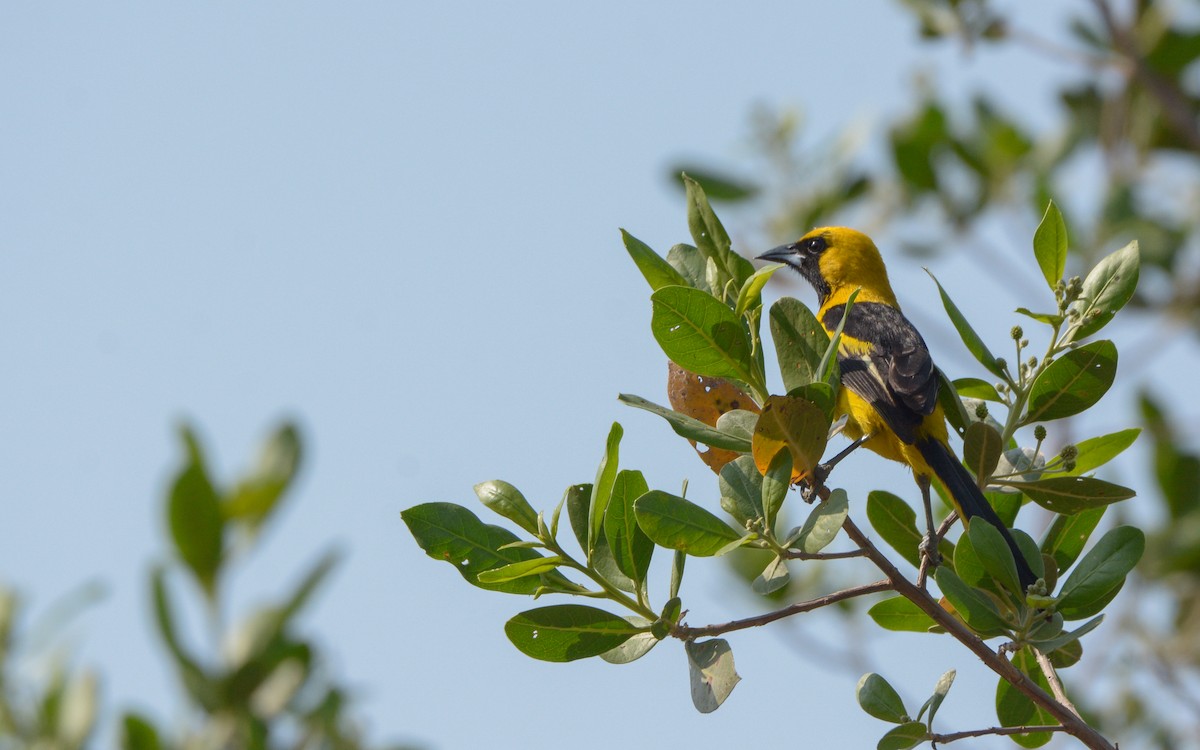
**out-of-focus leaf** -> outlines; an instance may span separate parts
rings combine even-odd
[[[634,504],[637,521],[648,537],[658,545],[697,556],[712,556],[731,542],[741,539],[741,535],[707,510],[684,499],[658,490],[653,490],[640,496]]]
[[[675,285],[688,286],[688,280],[669,263],[656,253],[650,247],[621,228],[622,240],[629,255],[635,263],[652,290],[657,290],[663,287]]]
[[[723,639],[710,639],[703,641],[685,641],[685,650],[688,659],[691,690],[694,706],[702,713],[710,713],[718,708],[727,698],[741,678],[736,672],[732,652],[727,641]]]
[[[215,589],[224,551],[224,529],[225,519],[221,509],[221,501],[207,474],[198,442],[190,428],[184,426],[184,440],[191,458],[175,479],[168,497],[167,513],[169,526],[177,553],[211,599],[215,594]]]
[[[1069,352],[1051,363],[1035,380],[1030,391],[1028,412],[1022,420],[1023,424],[1053,420],[1075,415],[1094,405],[1108,390],[1114,381],[1117,367],[1117,350],[1111,341],[1103,340],[1091,343]]]
[[[829,336],[808,307],[794,298],[786,297],[780,299],[771,306],[769,314],[771,335],[774,343],[785,390],[789,392],[796,388],[822,379],[818,366],[829,344]]]
[[[619,646],[643,630],[618,616],[596,608],[577,604],[563,604],[525,611],[511,618],[505,626],[505,632],[510,641],[526,655],[545,661],[564,662],[600,655]]]
[[[279,506],[280,501],[297,474],[302,459],[302,448],[298,430],[295,425],[288,423],[281,426],[264,445],[253,473],[230,492],[222,504],[222,510],[226,518],[235,519],[254,528],[261,526]]]
[[[478,580],[480,572],[539,557],[538,553],[526,548],[504,546],[519,540],[513,533],[502,527],[484,524],[468,509],[451,503],[435,502],[415,506],[402,512],[401,516],[420,547],[432,558],[450,563],[469,583],[486,589],[517,594],[533,594],[541,584],[537,578],[530,577],[495,583],[485,583]]]
[[[157,730],[151,722],[139,714],[133,713],[126,713],[122,721],[122,733],[120,744],[122,750],[161,750],[162,744]]]
[[[682,186],[686,186],[683,174],[692,179],[702,187],[708,198],[714,201],[732,203],[745,201],[759,194],[760,186],[706,167],[698,167],[694,164],[689,166],[678,165],[669,172]]]

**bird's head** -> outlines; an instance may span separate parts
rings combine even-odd
[[[871,297],[894,304],[895,298],[888,281],[886,269],[879,250],[868,236],[856,230],[843,227],[820,227],[812,230],[795,242],[777,247],[757,257],[783,263],[795,269],[814,286],[822,304],[832,296],[847,295],[859,287]]]

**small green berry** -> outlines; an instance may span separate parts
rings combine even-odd
[[[1045,440],[1047,435],[1047,431],[1044,426],[1039,424],[1035,427],[1034,434],[1036,440],[1041,441]]]

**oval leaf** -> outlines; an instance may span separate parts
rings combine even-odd
[[[1100,340],[1071,351],[1054,361],[1040,374],[1031,387],[1028,411],[1022,422],[1026,424],[1063,418],[1075,415],[1094,405],[1108,390],[1115,378],[1118,357],[1116,347],[1111,341]]]
[[[976,476],[985,480],[991,476],[995,470],[1003,450],[1003,440],[999,432],[992,426],[984,422],[972,422],[966,429],[964,437],[964,461],[968,467]]]
[[[843,524],[848,513],[848,496],[844,488],[833,489],[827,499],[823,500],[812,509],[801,530],[797,539],[791,546],[802,551],[810,554],[819,552],[835,539]]]
[[[990,372],[998,377],[1004,378],[1004,370],[1000,368],[995,358],[955,304],[951,299],[935,276],[926,269],[931,278],[935,281],[945,310],[960,337],[972,355]]]
[[[793,484],[808,475],[819,462],[825,450],[830,425],[830,421],[822,407],[804,398],[789,396],[770,396],[763,406],[752,440],[752,453],[759,470],[766,473],[779,451],[786,448],[791,454]]]
[[[757,469],[752,458],[743,456],[725,465],[720,472],[719,484],[721,496],[721,507],[744,526],[749,521],[763,517],[761,504],[763,476]]]
[[[707,510],[684,499],[658,490],[652,490],[638,498],[634,504],[636,517],[639,525],[649,538],[658,545],[697,556],[712,556],[730,543],[741,539],[741,535]]]
[[[1012,685],[1008,680],[1002,678],[998,681],[996,697],[996,712],[1002,726],[1007,727],[1039,725],[1052,725],[1057,723],[1053,717],[1035,704],[1027,696]],[[1051,692],[1047,679],[1036,663],[1036,658],[1028,646],[1019,650],[1012,658],[1013,664],[1024,673],[1045,692]],[[1054,734],[1047,732],[1011,735],[1010,739],[1022,747],[1030,748],[1039,747],[1048,743]]]
[[[910,600],[903,596],[895,596],[876,603],[868,611],[868,615],[881,627],[888,630],[903,632],[929,632],[938,626],[933,619]]]
[[[867,516],[872,526],[881,537],[907,561],[914,567],[919,567],[920,563],[919,547],[924,535],[918,530],[915,510],[902,499],[888,492],[876,490],[869,493],[867,503]]]
[[[736,672],[732,651],[725,639],[711,639],[703,641],[685,641],[685,651],[688,657],[691,692],[694,705],[701,713],[710,713],[718,708],[727,698],[741,678]]]
[[[604,532],[617,567],[623,574],[639,584],[644,581],[654,548],[653,544],[637,523],[634,510],[634,501],[649,490],[648,485],[640,471],[621,470],[617,475],[604,521]]]
[[[822,380],[818,367],[829,344],[829,336],[810,309],[795,298],[786,297],[779,300],[771,306],[769,323],[785,390],[790,392],[795,388]]]
[[[599,609],[582,605],[566,604],[546,607],[523,612],[510,619],[505,626],[505,632],[510,641],[522,652],[536,659],[554,662],[566,662],[603,654],[621,645],[642,630],[618,616]]]
[[[1038,264],[1049,287],[1053,290],[1056,284],[1063,279],[1068,247],[1067,231],[1061,212],[1052,200],[1034,234],[1033,247]]]
[[[475,485],[474,490],[477,496],[483,504],[500,515],[512,521],[532,535],[537,536],[538,532],[537,514],[519,490],[514,486],[501,480],[492,480]]]
[[[705,292],[688,287],[674,286],[661,288],[651,296],[653,311],[651,324],[652,332],[666,355],[680,366],[692,372],[707,376],[735,378],[744,382],[754,382],[751,367],[749,339],[741,323],[730,308]]]
[[[1097,332],[1107,324],[1132,297],[1138,282],[1140,260],[1139,243],[1135,240],[1101,260],[1085,279],[1081,296],[1074,308],[1080,313],[1081,324],[1071,334],[1069,340],[1080,340]]]
[[[940,566],[935,573],[935,579],[943,594],[966,624],[984,638],[993,637],[1007,633],[1008,626],[996,610],[990,599],[964,582],[948,566]]]
[[[586,549],[590,560],[602,537],[604,516],[611,497],[614,482],[618,471],[619,453],[619,445],[623,435],[623,429],[619,423],[614,422],[607,437],[605,452],[597,469],[596,478],[593,484],[588,513],[588,543]]]
[[[1067,620],[1082,619],[1096,614],[1112,597],[1141,557],[1145,547],[1145,536],[1139,529],[1129,526],[1121,526],[1108,531],[1081,560],[1064,582],[1059,595],[1058,611]]]
[[[750,453],[750,441],[748,437],[725,432],[688,415],[666,408],[635,395],[619,394],[618,400],[630,406],[654,413],[664,418],[675,432],[682,437],[714,447],[741,453]],[[737,413],[752,413],[741,410]]]
[[[875,673],[866,673],[859,681],[856,688],[856,698],[865,712],[874,717],[890,723],[901,724],[909,721],[909,717],[899,695],[886,679]]]
[[[430,557],[449,563],[471,584],[490,590],[519,594],[533,594],[541,585],[539,578],[527,577],[493,583],[485,583],[478,580],[479,574],[484,571],[540,557],[538,553],[525,548],[504,546],[519,541],[513,533],[501,527],[482,523],[470,510],[451,503],[428,503],[409,508],[401,513],[402,518],[419,545]]]
[[[877,750],[908,750],[921,744],[928,738],[928,728],[921,721],[910,721],[893,728],[882,737],[877,744]]]
[[[1133,497],[1135,494],[1133,490],[1091,477],[1055,476],[1031,482],[1005,482],[1004,485],[1018,489],[1036,503],[1056,513],[1071,514],[1106,505]]]
[[[653,290],[674,285],[687,286],[688,282],[679,272],[647,245],[621,228],[622,241],[629,255]]]

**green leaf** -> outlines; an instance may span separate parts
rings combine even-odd
[[[956,678],[956,670],[948,670],[939,679],[935,686],[934,692],[918,712],[918,720],[925,716],[927,710],[928,716],[926,723],[931,729],[936,714]]]
[[[925,269],[936,284],[945,310],[961,339],[975,359],[994,375],[1001,378],[1005,376],[1004,370],[1000,368],[995,358],[955,304],[951,299],[935,276]]]
[[[887,630],[902,632],[929,632],[938,626],[932,618],[906,597],[898,595],[878,602],[868,610],[868,615],[881,627]]]
[[[789,392],[798,387],[822,380],[819,365],[825,352],[829,346],[829,336],[809,308],[794,298],[786,297],[780,299],[771,306],[769,314],[771,335],[774,343],[785,390]]]
[[[477,578],[480,584],[490,584],[507,582],[524,577],[536,575],[556,569],[562,562],[562,558],[555,556],[551,556],[527,560],[480,572]]]
[[[1137,438],[1141,432],[1141,428],[1130,428],[1124,430],[1084,440],[1076,445],[1078,453],[1074,469],[1068,472],[1060,472],[1073,476],[1078,476],[1093,471],[1111,460],[1128,448]]]
[[[674,267],[655,252],[648,246],[621,228],[622,240],[629,255],[653,290],[672,285],[687,286],[689,282]]]
[[[1042,323],[1053,326],[1060,326],[1065,319],[1063,315],[1044,313],[1036,313],[1024,307],[1019,307],[1014,311]]]
[[[743,453],[750,452],[750,440],[744,437],[726,432],[687,415],[656,404],[638,396],[627,394],[618,394],[618,400],[627,405],[650,412],[664,418],[675,432],[682,437],[717,448]]]
[[[588,483],[569,486],[565,491],[563,501],[567,508],[570,525],[581,550],[586,556],[588,549],[588,539],[589,529],[588,520],[593,484]]]
[[[696,556],[712,556],[728,544],[742,538],[741,534],[731,528],[707,510],[684,499],[658,490],[652,490],[638,498],[634,504],[637,521],[648,537],[658,545]]]
[[[1057,724],[1056,720],[1004,678],[999,678],[996,696],[996,708],[997,716],[1002,726],[1009,727]],[[1051,693],[1048,681],[1036,662],[1036,658],[1029,646],[1019,650],[1013,655],[1012,663],[1044,691]],[[1021,747],[1031,748],[1039,747],[1049,742],[1054,734],[1047,732],[1041,732],[1008,736]]]
[[[161,750],[162,746],[157,730],[151,722],[138,714],[126,713],[122,721],[122,734],[120,744],[122,750]]]
[[[1073,350],[1054,361],[1038,376],[1031,387],[1028,410],[1021,424],[1058,419],[1075,415],[1094,405],[1108,390],[1114,381],[1117,367],[1117,350],[1111,341],[1100,340]]]
[[[721,496],[720,506],[732,516],[744,527],[746,522],[763,517],[763,510],[761,506],[762,492],[762,478],[752,458],[743,455],[722,467],[719,477],[719,485]]]
[[[744,282],[739,291],[735,307],[735,314],[742,315],[752,308],[761,306],[761,292],[767,282],[776,271],[785,266],[781,264],[771,264],[758,269]]]
[[[967,531],[973,550],[978,557],[985,571],[1009,591],[1021,595],[1024,590],[1019,581],[1015,560],[1012,552],[998,529],[988,523],[971,523]],[[956,557],[956,563],[961,556],[961,548],[960,555]]]
[[[891,729],[877,742],[877,750],[908,750],[925,742],[928,736],[928,732],[924,724],[918,721],[909,721]]]
[[[667,256],[667,262],[686,279],[686,285],[706,292],[712,292],[706,280],[706,260],[703,254],[693,246],[685,244],[677,244],[670,249]]]
[[[651,296],[653,311],[651,324],[652,332],[666,355],[682,368],[703,376],[733,378],[752,384],[758,384],[752,373],[750,345],[745,329],[732,310],[709,294],[689,287],[673,286],[660,289]]]
[[[758,420],[758,412],[735,408],[725,412],[719,416],[716,422],[716,429],[725,435],[734,437],[743,442],[742,447],[751,445],[753,432]],[[742,450],[743,454],[748,450]]]
[[[646,481],[640,471],[621,470],[617,475],[604,521],[604,532],[618,569],[625,575],[640,585],[645,579],[654,549],[654,545],[637,524],[634,509],[634,501],[649,489]]]
[[[1132,526],[1120,526],[1108,531],[1081,560],[1064,582],[1060,591],[1057,611],[1067,620],[1083,619],[1097,614],[1111,599],[1123,584],[1126,576],[1134,567],[1144,552],[1145,540],[1143,532]]]
[[[1003,450],[1003,439],[999,432],[992,426],[984,422],[973,422],[967,426],[964,437],[964,461],[968,468],[978,477],[988,479],[994,472]]]
[[[759,186],[717,171],[693,164],[688,166],[677,165],[667,171],[685,187],[684,175],[700,184],[709,198],[715,201],[740,202],[754,197],[761,191]]]
[[[751,587],[755,593],[765,596],[769,595],[785,587],[790,581],[790,574],[788,570],[786,560],[776,556],[767,565],[763,572],[752,581]]]
[[[239,483],[222,504],[222,511],[226,518],[246,523],[253,529],[262,525],[278,507],[283,496],[298,472],[302,455],[301,442],[296,426],[289,423],[281,426],[267,442],[259,456],[257,467],[251,476]]]
[[[155,568],[151,574],[151,581],[155,620],[159,633],[167,647],[178,670],[187,693],[197,705],[211,711],[217,710],[221,700],[219,687],[216,679],[210,678],[196,660],[188,652],[179,637],[174,610],[166,588],[164,571],[160,568]]]
[[[809,514],[796,541],[791,546],[804,552],[812,554],[819,552],[835,539],[843,524],[848,513],[848,495],[844,489],[839,488],[831,491],[829,497],[816,505]]]
[[[711,639],[703,641],[688,641],[684,643],[689,665],[689,675],[692,699],[696,709],[702,713],[710,713],[718,708],[727,698],[741,678],[736,672],[733,656],[728,642],[723,639]]]
[[[1140,262],[1139,246],[1136,240],[1101,260],[1084,280],[1082,295],[1073,308],[1080,313],[1081,324],[1066,337],[1068,341],[1080,340],[1097,332],[1107,324],[1132,297],[1138,281]]]
[[[519,490],[514,486],[502,480],[491,480],[474,485],[474,490],[480,501],[491,510],[515,523],[523,529],[536,537],[538,533],[537,514]]]
[[[1061,633],[1056,637],[1044,640],[1037,641],[1033,644],[1047,655],[1076,641],[1096,628],[1104,619],[1104,615],[1099,615],[1073,631]]]
[[[792,467],[792,459],[789,451],[780,450],[771,461],[768,470],[763,476],[762,485],[762,495],[761,499],[766,530],[774,533],[776,519],[791,485]]]
[[[1019,490],[1037,504],[1056,513],[1071,514],[1106,505],[1133,497],[1135,494],[1133,490],[1091,477],[1055,476],[1031,482],[996,482]]]
[[[810,474],[820,460],[826,448],[830,423],[829,417],[823,407],[805,398],[789,396],[769,396],[763,405],[752,440],[752,450],[756,464],[761,467],[770,465],[784,448],[789,452],[794,474]]]
[[[642,632],[631,637],[622,644],[610,650],[600,654],[600,658],[606,662],[619,665],[633,662],[645,655],[656,645],[661,641],[649,632]]]
[[[996,610],[994,604],[983,594],[964,582],[948,566],[940,566],[935,573],[935,579],[943,594],[966,624],[984,639],[1008,633],[1008,625]]]
[[[525,654],[539,660],[555,662],[566,662],[600,655],[619,646],[643,630],[614,614],[585,605],[563,604],[525,611],[511,618],[505,625],[505,632],[510,641]]]
[[[1054,289],[1057,283],[1063,279],[1068,249],[1067,229],[1060,210],[1051,200],[1043,217],[1034,234],[1033,243],[1034,254],[1050,289]]]
[[[469,583],[490,590],[518,594],[533,594],[541,584],[539,579],[531,577],[496,583],[483,583],[478,578],[479,574],[487,570],[540,557],[538,553],[528,549],[516,547],[502,548],[506,545],[519,540],[513,533],[502,527],[484,524],[468,509],[451,503],[435,502],[415,506],[402,512],[401,516],[420,547],[432,558],[450,563]]]
[[[686,564],[686,553],[677,549],[672,557],[672,562],[669,583],[669,597],[673,600],[678,598],[680,587]]]
[[[190,428],[183,427],[183,438],[188,449],[189,461],[176,477],[169,493],[167,511],[169,528],[179,557],[196,578],[209,598],[214,597],[224,549],[224,520],[218,495],[207,474],[198,442]]]
[[[973,398],[1000,403],[1001,399],[994,385],[980,378],[957,378],[952,383],[960,398]]]
[[[751,263],[732,251],[730,238],[710,205],[703,189],[696,181],[684,174],[683,179],[685,186],[688,208],[688,226],[694,242],[703,255],[717,264],[722,280],[731,279],[737,289],[753,274],[754,268]],[[723,290],[713,287],[714,294],[724,299]]]
[[[1065,571],[1072,565],[1082,551],[1091,535],[1106,511],[1108,506],[1101,506],[1096,508],[1085,510],[1073,515],[1056,514],[1040,546],[1042,554],[1052,556],[1059,571]]]
[[[919,548],[923,535],[917,527],[915,510],[901,498],[885,491],[876,490],[869,493],[867,503],[867,517],[875,531],[913,567],[920,567],[920,555]]]
[[[875,673],[867,673],[860,678],[856,688],[856,697],[860,706],[867,713],[876,718],[890,723],[901,724],[908,722],[910,718],[899,695],[886,679]]]
[[[598,467],[589,504],[587,553],[589,562],[603,534],[604,515],[611,497],[614,482],[618,471],[619,445],[623,435],[623,429],[619,423],[614,422],[607,437],[605,452]]]

